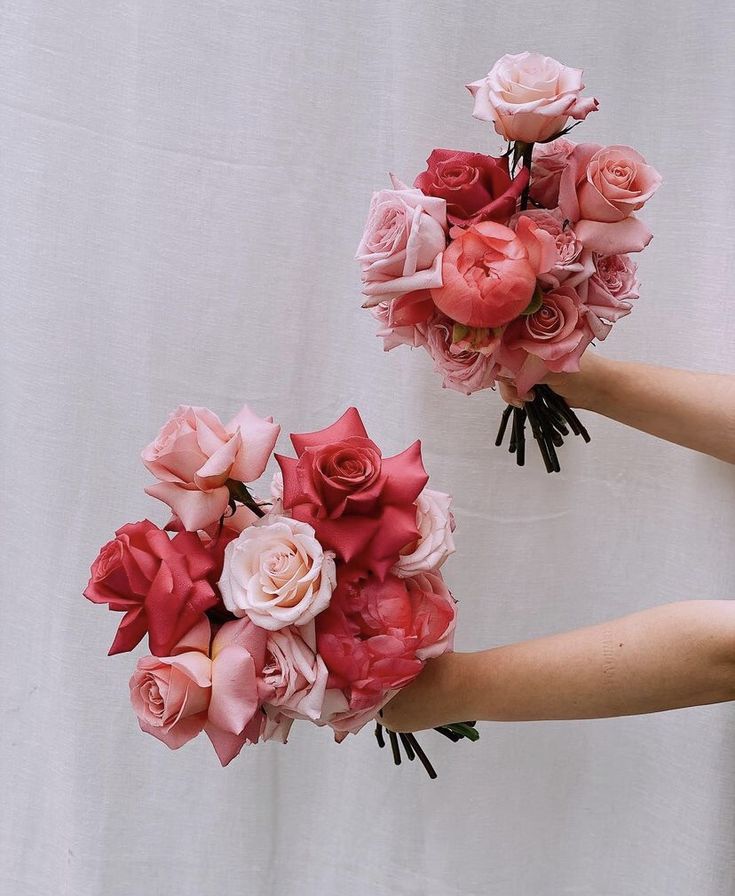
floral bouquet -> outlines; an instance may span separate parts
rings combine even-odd
[[[639,286],[631,254],[645,249],[653,235],[636,213],[660,186],[661,177],[636,150],[622,145],[576,144],[563,136],[599,107],[595,99],[583,97],[582,71],[532,52],[501,57],[486,77],[467,86],[474,97],[474,117],[491,123],[508,144],[501,157],[449,149],[434,149],[411,189],[392,175],[392,188],[374,192],[365,230],[356,255],[361,267],[365,304],[379,321],[386,351],[402,344],[426,349],[446,386],[469,395],[505,379],[528,399],[522,408],[505,408],[496,444],[502,444],[512,412],[510,447],[520,465],[524,465],[525,424],[528,419],[549,473],[560,469],[556,450],[569,430],[589,441],[588,433],[563,399],[542,382],[548,374],[579,371],[580,357],[594,339],[604,340],[615,322],[630,312]]]
[[[122,526],[94,559],[85,597],[124,614],[109,653],[132,651],[147,634],[150,655],[140,658],[130,681],[130,697],[141,728],[175,750],[204,731],[224,766],[246,745],[272,740],[285,743],[295,719],[331,727],[338,742],[361,729],[398,690],[416,678],[427,660],[452,649],[456,609],[439,569],[454,550],[451,497],[428,489],[419,441],[394,457],[384,458],[353,407],[324,431],[291,435],[296,457],[275,455],[281,470],[274,474],[269,501],[254,497],[248,485],[263,475],[281,429],[271,418],[261,419],[246,406],[226,425],[206,408],[179,406],[141,457],[157,481],[145,491],[168,505],[173,514],[163,529],[147,519]],[[409,760],[418,757],[433,778],[436,774],[414,736],[388,733],[396,764],[401,762],[401,744]],[[436,729],[453,741],[479,736],[472,722]],[[386,743],[380,723],[375,730],[380,746]]]

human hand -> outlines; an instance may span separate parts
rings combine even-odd
[[[575,373],[549,373],[542,381],[568,402],[570,407],[595,410],[596,395],[600,388],[605,371],[610,363],[593,352],[586,352],[580,360],[580,371]],[[519,408],[527,401],[532,401],[534,397],[533,389],[521,394],[510,379],[498,377],[498,383],[500,395],[506,403]]]

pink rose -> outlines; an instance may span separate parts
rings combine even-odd
[[[560,208],[550,209],[530,209],[519,213],[513,217],[509,223],[510,229],[516,229],[521,218],[528,218],[539,228],[554,238],[557,254],[557,262],[549,272],[539,274],[539,281],[547,288],[555,288],[564,283],[570,286],[577,286],[592,275],[594,268],[591,251],[585,249],[568,220],[565,220]]]
[[[582,120],[598,107],[597,100],[580,96],[584,87],[581,70],[568,67],[551,58],[535,53],[526,52],[515,55],[506,55],[499,59],[485,78],[467,85],[475,100],[473,114],[477,119],[494,122],[496,132],[507,140],[529,143],[544,141],[563,130],[569,117]]]
[[[428,169],[417,176],[413,185],[425,194],[447,200],[447,217],[450,223],[463,227],[489,220],[505,223],[516,210],[517,202],[529,180],[528,170],[524,167],[514,179],[510,177],[507,157],[496,158],[481,154],[435,148],[427,160]]]
[[[268,715],[275,719],[278,713],[288,718],[317,720],[321,718],[328,674],[324,661],[316,652],[316,636],[313,621],[302,627],[291,626],[269,633],[266,648],[266,659],[262,674],[266,685],[272,689],[273,694],[265,708]]]
[[[409,546],[402,552],[398,562],[392,569],[393,574],[402,578],[416,575],[420,573],[437,571],[455,550],[453,535],[455,525],[451,507],[451,496],[426,488],[416,501],[419,538],[415,544]]]
[[[462,349],[453,343],[454,323],[446,318],[437,318],[429,327],[426,348],[434,361],[435,369],[443,377],[443,386],[468,395],[495,385],[495,366],[493,354],[478,350]],[[499,345],[499,337],[495,337],[492,346]]]
[[[222,765],[227,765],[245,745],[257,743],[264,731],[266,720],[261,705],[272,696],[272,689],[261,679],[265,661],[267,632],[252,623],[247,617],[223,624],[212,641],[211,664],[212,694],[204,730],[211,742]]]
[[[111,610],[125,613],[109,653],[113,654],[133,650],[148,631],[150,651],[157,656],[168,656],[181,638],[212,609],[219,603],[219,596],[214,589],[214,579],[220,567],[222,550],[233,534],[224,528],[220,539],[204,545],[197,533],[179,532],[172,539],[149,520],[127,524],[117,531],[115,539],[105,545],[92,565],[91,577],[84,594],[91,602],[108,604]]]
[[[632,301],[638,298],[638,290],[637,265],[626,255],[594,256],[595,271],[586,284],[585,302],[589,309],[601,319],[613,322],[628,314],[632,308]]]
[[[522,394],[541,381],[548,372],[573,372],[579,370],[579,359],[594,337],[604,338],[610,326],[602,325],[603,329],[598,333],[593,331],[587,309],[574,287],[564,286],[544,294],[542,304],[538,310],[511,323],[505,331],[499,357],[499,362],[513,372],[517,389]]]
[[[336,580],[334,553],[324,550],[316,538],[312,526],[284,516],[269,516],[257,524],[246,529],[227,545],[219,586],[226,608],[237,617],[247,616],[260,627],[272,631],[291,625],[304,625],[328,606]]]
[[[130,698],[141,729],[159,739],[172,749],[177,749],[198,735],[205,727],[211,695],[211,665],[209,657],[198,648],[203,647],[206,652],[209,645],[209,624],[205,621],[177,645],[172,656],[164,657],[147,656],[140,659],[130,680]]]
[[[564,138],[560,138],[549,143],[534,145],[531,173],[531,184],[529,194],[531,199],[547,209],[554,209],[558,204],[559,190],[561,175],[567,164],[576,144]]]
[[[389,351],[399,345],[406,345],[417,347],[424,345],[426,341],[427,324],[435,313],[435,307],[429,291],[423,290],[406,294],[389,303],[383,302],[371,309],[373,316],[382,325],[377,335],[384,339],[384,351]]]
[[[662,183],[661,175],[635,150],[626,146],[602,147],[596,144],[578,144],[575,149],[560,180],[559,203],[563,214],[573,222],[578,238],[592,251],[605,255],[640,251],[647,246],[652,237],[651,231],[632,213],[641,208]]]
[[[453,320],[471,327],[498,327],[513,319],[529,305],[533,296],[538,275],[551,269],[557,261],[555,240],[524,216],[519,220],[516,232],[501,224],[486,222],[474,226],[463,232],[452,241],[443,256],[442,269],[443,286],[430,290],[436,307]]]
[[[225,427],[214,413],[205,408],[180,406],[174,411],[154,441],[143,450],[142,458],[145,465],[160,482],[146,489],[148,494],[167,503],[189,531],[207,528],[224,514],[229,502],[228,478],[250,483],[262,475],[281,428],[270,417],[261,420],[246,405]]]
[[[362,268],[363,292],[368,298],[364,307],[371,307],[382,302],[389,302],[403,294],[441,285],[441,256],[446,244],[446,203],[443,199],[426,196],[418,189],[411,189],[392,177],[394,189],[380,191],[373,194],[365,230],[355,257]]]
[[[284,475],[284,506],[297,519],[312,526],[321,545],[335,552],[340,559],[357,570],[372,570],[379,576],[384,576],[397,560],[400,550],[417,537],[414,502],[429,480],[421,459],[420,443],[416,442],[402,453],[390,458],[383,458],[380,449],[368,436],[357,410],[352,407],[332,426],[314,433],[292,434],[291,438],[298,457],[276,456]]]

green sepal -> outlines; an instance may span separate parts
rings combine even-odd
[[[522,316],[528,316],[538,311],[541,307],[543,303],[543,292],[539,284],[537,283],[530,303],[521,313]]]

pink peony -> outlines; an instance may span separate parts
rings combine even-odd
[[[568,67],[551,58],[535,53],[526,52],[515,55],[506,55],[497,61],[486,77],[467,85],[475,100],[473,114],[476,119],[493,122],[497,133],[507,140],[532,143],[546,140],[563,130],[569,117],[582,120],[598,107],[597,100],[580,96],[584,87],[581,70]]]
[[[454,239],[444,254],[442,266],[443,285],[430,291],[437,307],[453,320],[471,327],[498,327],[513,319],[529,305],[533,296],[538,275],[551,269],[557,262],[557,253],[554,239],[524,216],[519,221],[515,232],[506,226],[492,222],[481,223],[468,229]]]
[[[245,405],[227,425],[223,425],[217,416],[207,408],[180,406],[173,412],[155,440],[144,449],[141,456],[146,467],[160,482],[146,489],[148,494],[167,503],[189,531],[207,528],[224,514],[229,502],[228,478],[250,483],[262,475],[281,428],[269,417],[262,420]]]
[[[352,407],[333,425],[321,431],[291,436],[298,458],[277,455],[284,482],[284,506],[297,519],[312,526],[321,545],[358,570],[371,570],[381,577],[394,565],[402,548],[416,539],[415,501],[428,480],[421,458],[420,443],[416,442],[402,453],[390,458],[383,458],[379,447],[370,440],[357,410]]]
[[[446,204],[443,199],[426,196],[419,190],[409,188],[396,179],[392,178],[394,189],[380,191],[373,194],[365,230],[355,257],[362,268],[363,292],[368,298],[365,307],[371,307],[382,302],[389,302],[406,293],[441,285],[441,256],[446,244]]]

